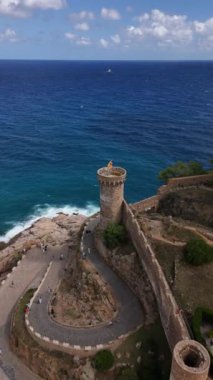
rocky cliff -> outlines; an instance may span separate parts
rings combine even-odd
[[[159,202],[157,212],[158,212],[164,215],[170,215],[197,223],[209,227],[213,228],[213,189],[209,187],[202,187],[198,188],[187,188],[179,190],[175,190],[169,193],[162,198]]]

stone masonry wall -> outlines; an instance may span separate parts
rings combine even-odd
[[[159,198],[160,198],[170,191],[176,189],[174,188],[183,187],[187,187],[191,186],[204,185],[213,182],[213,174],[204,174],[206,175],[201,175],[186,177],[173,178],[169,179],[167,184],[162,186],[158,189],[158,194]]]
[[[185,339],[190,339],[188,331],[182,316],[170,289],[163,272],[156,258],[154,253],[145,236],[141,230],[138,223],[126,202],[123,203],[123,221],[135,247],[143,266],[146,271],[153,289],[157,301],[161,319],[170,348],[172,350],[178,341]]]
[[[101,218],[103,221],[106,220],[106,224],[110,221],[115,221],[119,222],[121,218],[121,211],[123,199],[123,192],[124,184],[122,183],[114,185],[110,183],[106,185],[105,183],[100,183],[100,202],[101,214]]]
[[[118,254],[118,250],[116,248],[113,252],[106,248],[101,238],[97,234],[95,237],[95,245],[99,253],[104,259],[107,263],[118,275],[121,278],[127,283],[130,288],[136,295],[139,299],[141,303],[144,310],[145,320],[145,324],[149,324],[154,323],[158,316],[156,302],[154,294],[146,272],[145,271],[142,266],[139,257],[135,251],[130,254],[126,255]]]
[[[150,197],[138,202],[131,205],[131,208],[134,210],[138,210],[136,211],[141,212],[146,211],[151,208],[157,208],[159,200],[158,194],[154,196]]]
[[[158,194],[154,196],[145,199],[141,201],[135,203],[131,205],[131,207],[134,211],[141,212],[146,211],[151,208],[157,209],[158,204],[160,199],[166,195],[168,193],[173,190],[180,188],[202,185],[208,184],[209,182],[213,182],[213,174],[205,174],[207,175],[202,175],[187,177],[172,178],[167,181],[169,182],[165,185],[162,185],[158,190]]]

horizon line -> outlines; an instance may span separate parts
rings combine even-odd
[[[0,61],[49,61],[70,62],[213,62],[213,59],[121,59],[71,59],[60,59],[36,58],[30,59],[32,58],[0,58]]]

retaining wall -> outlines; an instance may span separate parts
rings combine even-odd
[[[167,282],[163,272],[155,256],[155,254],[148,242],[132,212],[128,205],[124,200],[123,209],[123,221],[130,236],[143,266],[146,271],[153,289],[157,302],[162,323],[171,351],[179,340],[190,339],[190,336],[183,318],[180,311]]]

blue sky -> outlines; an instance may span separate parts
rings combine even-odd
[[[148,59],[152,60],[169,59],[213,59],[213,0],[120,0],[0,0],[0,59],[113,59],[127,60],[132,59],[141,60]]]

